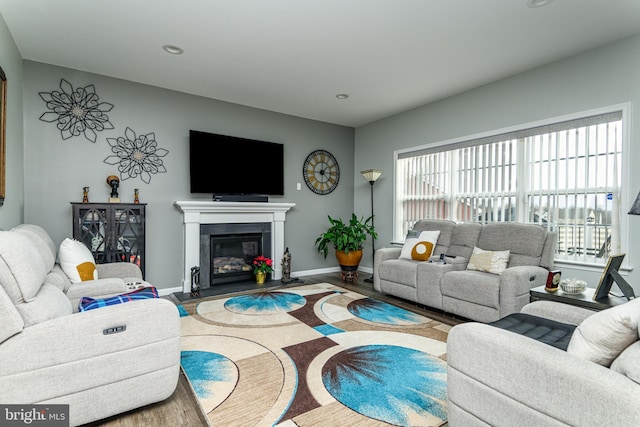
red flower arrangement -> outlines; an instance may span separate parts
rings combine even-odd
[[[272,267],[273,263],[272,259],[260,255],[253,259],[254,270],[254,274],[260,272],[267,273],[274,272]]]

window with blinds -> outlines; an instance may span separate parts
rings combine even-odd
[[[396,223],[395,238],[401,240],[417,220],[428,218],[448,219],[463,222],[512,222],[535,223],[559,234],[556,258],[597,263],[604,262],[611,252],[620,252],[620,222],[619,211],[623,149],[623,111],[620,110],[483,137],[460,141],[436,147],[423,147],[396,154]]]

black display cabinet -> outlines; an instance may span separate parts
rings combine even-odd
[[[71,203],[73,208],[73,238],[82,242],[89,248],[97,264],[112,262],[129,262],[137,264],[141,268],[144,278],[145,272],[145,204],[111,203]]]

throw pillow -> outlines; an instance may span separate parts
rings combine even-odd
[[[58,254],[59,262],[61,267],[72,283],[77,283],[85,281],[98,279],[98,274],[96,268],[95,261],[89,249],[81,242],[77,240],[67,238],[61,243]]]
[[[424,231],[420,232],[410,231],[407,235],[401,251],[400,258],[417,260],[420,261],[425,261],[430,258],[436,245],[440,233],[439,229],[438,231]]]
[[[85,311],[102,307],[124,303],[131,301],[137,300],[159,298],[158,291],[154,286],[142,288],[128,293],[106,298],[98,299],[87,297],[80,298],[79,307],[79,311]]]
[[[580,323],[573,334],[567,350],[568,353],[604,366],[609,367],[612,361],[624,350],[634,342],[638,340],[638,322],[640,318],[640,297],[623,304],[593,314]]]
[[[484,250],[475,246],[467,266],[467,270],[472,270],[486,272],[496,274],[501,274],[507,267],[510,255],[510,250],[500,251],[492,251]]]

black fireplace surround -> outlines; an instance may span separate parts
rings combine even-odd
[[[216,285],[253,280],[253,259],[259,255],[271,258],[271,223],[217,223],[217,224],[200,224],[200,287],[204,289]]]

